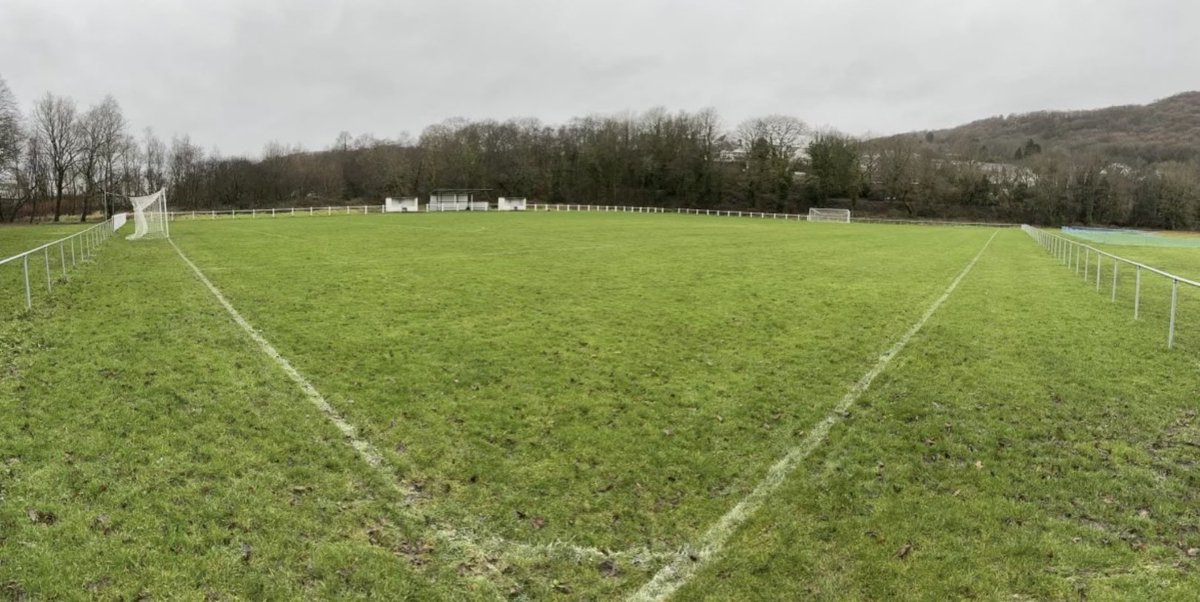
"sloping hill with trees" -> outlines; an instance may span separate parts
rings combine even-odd
[[[1200,91],[1182,93],[1144,105],[1117,106],[1093,110],[1071,111],[1044,111],[987,118],[950,129],[932,131],[925,134],[925,140],[938,151],[948,155],[984,161],[1011,161],[1026,158],[1028,151],[1057,152],[1134,165],[1172,161],[1189,161],[1200,157]]]

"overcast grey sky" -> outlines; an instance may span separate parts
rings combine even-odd
[[[329,146],[340,130],[391,137],[455,116],[478,118],[536,117],[553,124],[587,113],[715,107],[731,126],[744,117],[780,112],[859,135],[943,127],[1002,113],[1142,103],[1200,86],[1200,2],[1193,0],[943,0],[865,1],[553,0],[325,1],[295,0],[0,0],[0,72],[26,109],[45,91],[69,95],[85,106],[112,92],[135,128],[153,127],[162,136],[187,132],[197,144],[229,154],[257,154],[270,139],[314,149]]]

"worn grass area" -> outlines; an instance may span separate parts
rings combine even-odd
[[[275,366],[244,340],[162,243],[132,244],[121,241],[106,249],[102,263],[85,267],[74,283],[32,314],[2,323],[0,420],[0,590],[9,597],[64,598],[204,597],[291,598],[304,595],[352,597],[383,591],[418,594],[429,591],[428,580],[414,578],[408,564],[368,541],[367,528],[389,519],[394,502],[322,418],[297,401],[298,394],[281,383]]]
[[[1194,599],[1200,594],[1197,478],[1195,448],[1200,442],[1195,354],[1165,351],[1145,329],[1078,284],[1070,274],[1040,255],[1025,234],[1004,231],[955,295],[809,462],[807,467],[737,537],[728,554],[679,594],[678,599]]]
[[[501,543],[486,550],[442,540],[431,524],[516,542],[674,551],[725,514],[925,310],[992,234],[992,230],[803,223],[656,215],[525,214],[290,218],[172,224],[174,239],[243,314],[382,452],[410,501],[358,458],[335,429],[231,320],[165,243],[116,240],[35,313],[4,322],[0,420],[0,583],[5,593],[46,597],[229,597],[613,599],[634,591],[659,568],[660,561],[575,556],[561,547],[543,554]],[[1188,452],[1200,430],[1185,406],[1195,396],[1194,353],[1161,351],[1151,322],[1132,322],[1017,231],[1002,232],[961,287],[789,483],[678,599],[887,598],[1134,595],[1150,592],[1151,577],[1182,595],[1196,588],[1190,556],[1195,484]]]
[[[991,234],[972,229],[937,231],[880,226],[806,225],[697,217],[533,214],[529,215],[440,215],[328,218],[318,230],[306,219],[181,224],[173,231],[179,244],[267,337],[399,467],[406,481],[422,489],[431,512],[455,524],[535,542],[566,540],[609,549],[642,545],[668,550],[685,542],[745,493],[790,440],[834,404],[847,383],[908,326]]]

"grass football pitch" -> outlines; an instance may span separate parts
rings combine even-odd
[[[616,599],[670,593],[675,600],[1193,598],[1200,592],[1200,539],[1197,396],[1198,299],[1183,299],[1176,350],[1165,351],[1160,301],[1148,301],[1139,322],[1122,305],[1060,265],[1019,230],[844,224],[666,215],[534,213],[337,216],[174,222],[171,242],[114,240],[27,313],[10,313],[0,332],[0,593],[12,598],[409,599]]]

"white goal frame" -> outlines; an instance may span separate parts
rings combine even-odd
[[[814,207],[809,209],[807,221],[812,222],[830,222],[851,223],[851,213],[849,209],[826,208],[818,208]]]
[[[149,195],[129,198],[133,209],[133,217],[135,228],[134,233],[126,237],[129,240],[160,238],[169,238],[169,214],[167,210],[165,189],[161,189]]]
[[[497,211],[525,211],[527,207],[527,200],[523,197],[499,197],[497,204]]]
[[[386,213],[411,212],[415,212],[419,211],[419,203],[417,197],[393,198],[388,196],[385,200],[384,211]]]

